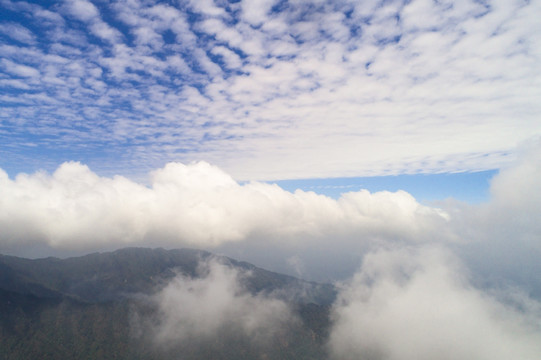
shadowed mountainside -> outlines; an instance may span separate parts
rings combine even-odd
[[[200,359],[204,358],[233,359],[325,358],[324,346],[329,325],[329,308],[337,293],[332,285],[309,282],[258,268],[253,265],[203,251],[188,249],[172,250],[137,248],[127,248],[108,253],[96,253],[69,259],[47,258],[34,260],[0,255],[0,359],[26,359],[31,358],[52,359],[70,358],[89,359],[105,358],[118,359]],[[251,295],[278,298],[286,302],[301,321],[289,323],[264,347],[252,341],[249,336],[231,331],[222,331],[212,338],[199,339],[162,348],[153,345],[143,325],[152,321],[158,311],[149,299],[163,288],[177,275],[196,279],[202,276],[200,265],[212,259],[223,265],[249,275],[241,278],[242,286]]]

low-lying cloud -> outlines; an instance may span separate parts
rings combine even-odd
[[[329,344],[333,357],[337,359],[397,360],[450,359],[537,359],[541,353],[540,304],[515,293],[515,305],[521,305],[520,310],[503,302],[495,295],[472,286],[458,260],[447,251],[440,248],[403,249],[383,250],[365,256],[362,268],[343,289],[334,307],[335,321]]]
[[[188,359],[203,358],[276,358],[284,351],[291,351],[290,346],[304,346],[296,342],[306,342],[305,346],[319,346],[314,342],[309,340],[311,335],[289,303],[266,291],[256,292],[248,284],[248,278],[254,275],[249,271],[224,263],[217,258],[201,260],[196,275],[179,274],[167,283],[165,287],[154,295],[142,299],[148,299],[133,308],[132,332],[147,354],[157,354],[159,358],[184,358]]]
[[[197,277],[192,277],[179,274],[160,291],[151,298],[155,313],[149,318],[142,317],[145,331],[150,334],[150,339],[156,347],[164,349],[189,347],[194,344],[202,345],[215,342],[219,338],[227,338],[233,341],[245,340],[253,347],[261,350],[270,347],[277,338],[286,336],[292,327],[301,323],[287,303],[267,293],[255,294],[249,290],[243,281],[252,274],[221,263],[215,259],[200,262]]]

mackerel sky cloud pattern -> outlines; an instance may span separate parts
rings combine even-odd
[[[0,167],[13,175],[42,168],[51,171],[66,160],[81,161],[102,175],[122,174],[136,179],[170,161],[186,162],[204,160],[219,166],[239,180],[256,180],[468,171],[498,168],[511,160],[516,144],[540,132],[541,86],[540,2],[533,1],[380,1],[162,1],[94,1],[78,0],[43,2],[0,0]]]

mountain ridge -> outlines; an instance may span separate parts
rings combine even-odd
[[[330,305],[334,300],[335,290],[332,285],[303,280],[295,277],[263,269],[252,264],[202,250],[186,248],[167,250],[159,248],[128,247],[109,252],[96,252],[81,256],[62,259],[54,257],[31,259],[0,254],[0,284],[0,288],[10,290],[8,283],[16,277],[19,285],[26,285],[26,288],[16,291],[46,297],[48,292],[51,297],[62,295],[71,296],[83,301],[104,301],[129,294],[153,292],[156,286],[178,274],[173,270],[179,270],[184,276],[197,277],[198,263],[212,259],[232,267],[253,273],[247,280],[247,284],[253,293],[299,287],[312,290],[311,298],[299,298],[301,302],[312,302],[322,305]],[[105,293],[99,297],[93,292],[98,285],[104,286]]]
[[[63,259],[51,257],[39,259],[28,259],[0,254],[0,360],[27,359],[31,358],[52,359],[78,358],[83,359],[148,359],[152,360],[173,359],[281,359],[285,358],[306,359],[325,359],[325,345],[330,324],[330,307],[336,295],[334,285],[311,282],[259,268],[255,265],[197,249],[125,248],[110,252],[96,253]],[[160,308],[156,307],[156,295],[179,277],[192,285],[205,280],[205,265],[213,262],[240,275],[237,280],[244,291],[238,301],[250,296],[255,302],[264,299],[278,299],[289,307],[293,321],[284,320],[264,342],[239,328],[235,319],[219,328],[214,335],[186,339],[167,346],[157,346],[150,335],[160,324]]]

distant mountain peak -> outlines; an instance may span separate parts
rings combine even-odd
[[[252,264],[239,261],[202,250],[185,248],[175,249],[128,247],[109,252],[93,253],[82,256],[63,259],[56,258],[28,259],[4,255],[0,256],[0,266],[3,270],[0,279],[0,289],[25,294],[48,297],[69,296],[85,302],[94,302],[107,301],[137,293],[150,294],[156,291],[163,283],[180,274],[191,277],[199,277],[198,265],[211,259],[244,272],[249,270],[251,274],[246,280],[246,285],[251,292],[275,292],[282,289],[298,302],[328,304],[334,300],[335,292],[333,285],[310,282],[259,268]]]

